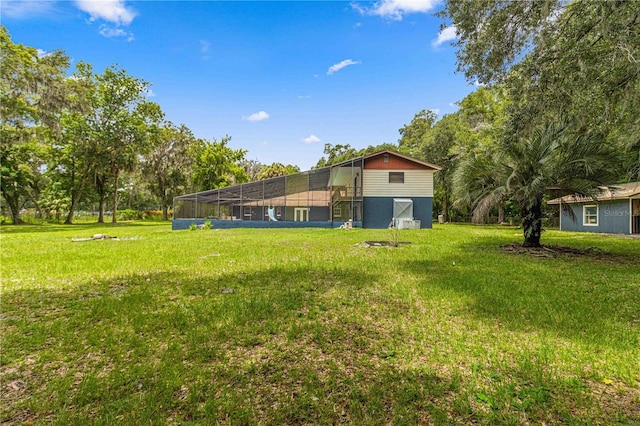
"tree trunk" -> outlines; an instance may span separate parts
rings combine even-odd
[[[104,223],[104,209],[105,199],[104,194],[100,194],[102,195],[99,195],[99,210],[98,223]]]
[[[445,223],[448,222],[448,195],[446,191],[443,194],[442,204],[441,211],[442,216]]]
[[[71,204],[66,218],[64,224],[70,225],[73,224],[73,219],[77,205],[82,194],[85,182],[86,182],[88,173],[81,173],[81,179],[78,183],[78,188],[74,191],[76,173],[75,170],[75,161],[72,161],[71,168],[71,180],[72,184],[71,193]]]
[[[524,247],[541,247],[540,241],[542,230],[542,196],[537,196],[531,204],[527,203],[523,206],[522,211],[524,214],[523,221]]]
[[[75,212],[76,206],[77,208],[78,197],[74,197],[72,193],[72,200],[69,211],[66,218],[64,222],[64,224],[70,225],[73,224],[73,217]]]
[[[112,223],[115,224],[117,223],[117,219],[118,197],[118,187],[120,170],[117,167],[114,171],[114,199],[112,217]]]
[[[168,208],[166,200],[167,196],[166,195],[166,191],[164,185],[161,185],[161,195],[162,215],[162,220],[164,221],[168,221]]]
[[[16,225],[24,224],[24,222],[20,216],[20,208],[19,201],[17,196],[10,196],[5,192],[3,195],[9,207],[12,223]]]
[[[76,192],[72,190],[72,196],[71,205],[67,216],[63,224],[69,224],[67,225],[73,224],[73,219],[77,205],[83,190],[84,184],[84,179],[79,185]]]
[[[503,201],[498,204],[498,224],[500,224],[504,223],[505,219],[505,209]]]
[[[97,173],[95,177],[95,183],[96,191],[98,195],[99,199],[99,212],[98,223],[104,223],[104,208],[107,190],[106,189],[107,182],[107,178],[99,173]]]

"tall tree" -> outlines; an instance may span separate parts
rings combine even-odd
[[[523,1],[505,0],[474,2],[462,0],[449,0],[442,15],[446,20],[445,25],[455,25],[458,40],[454,43],[457,47],[458,68],[472,81],[478,80],[484,83],[503,82],[515,101],[509,109],[509,135],[515,138],[525,133],[530,134],[561,117],[565,117],[575,133],[594,132],[604,136],[607,143],[624,147],[636,162],[628,167],[640,171],[640,95],[640,28],[640,9],[635,1],[599,1],[576,0],[569,2],[559,0]]]
[[[210,142],[203,139],[198,139],[191,151],[194,158],[193,182],[197,189],[203,190],[224,187],[234,184],[247,182],[249,179],[242,163],[246,154],[246,150],[240,149],[234,149],[228,146],[231,139],[228,135],[218,141],[214,139]]]
[[[121,172],[131,171],[136,165],[141,155],[147,150],[150,134],[156,130],[162,118],[162,112],[157,104],[147,101],[148,83],[138,78],[128,75],[126,71],[113,66],[109,67],[101,74],[96,74],[90,65],[79,62],[74,78],[74,91],[73,100],[76,107],[65,115],[63,131],[65,144],[60,147],[60,152],[68,178],[72,202],[66,223],[72,223],[74,211],[88,184],[95,183],[102,207],[107,190],[107,182],[112,186],[109,192],[113,198],[112,223],[116,223]]]
[[[167,121],[160,131],[155,134],[151,141],[151,149],[144,157],[142,169],[150,184],[151,189],[161,205],[163,220],[168,220],[168,210],[174,197],[185,191],[188,184],[192,162],[190,152],[193,148],[196,140],[190,130],[184,125],[178,127]]]
[[[401,137],[399,141],[399,146],[403,151],[415,156],[419,155],[423,141],[425,136],[434,125],[438,118],[437,114],[431,110],[422,110],[415,115],[410,124],[405,124],[399,131]]]
[[[108,67],[102,75],[97,76],[97,107],[98,119],[94,130],[101,141],[105,152],[106,166],[111,173],[113,185],[113,200],[112,223],[116,223],[119,198],[119,192],[120,176],[123,171],[132,171],[140,157],[148,149],[149,133],[155,131],[163,115],[158,105],[146,100],[146,94],[148,90],[148,83],[140,79],[128,75],[125,70]]]
[[[413,149],[419,158],[438,165],[443,168],[434,175],[436,190],[440,192],[436,198],[440,205],[440,214],[442,214],[445,221],[448,221],[452,194],[452,178],[457,162],[459,154],[458,141],[458,136],[461,125],[458,114],[450,114],[445,116],[423,134],[421,140],[416,142],[416,146]]]
[[[40,156],[43,146],[48,139],[58,134],[58,113],[64,105],[65,73],[70,60],[61,50],[40,56],[36,49],[14,43],[5,27],[0,25],[0,160],[1,164],[0,191],[8,206],[14,224],[22,223],[19,212],[27,199],[39,193],[40,168],[45,162]]]

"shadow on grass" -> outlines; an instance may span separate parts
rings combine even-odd
[[[514,371],[501,371],[505,379],[492,389],[464,388],[457,372],[442,376],[427,368],[400,366],[392,352],[381,350],[395,343],[379,326],[368,302],[367,287],[378,278],[359,269],[280,267],[252,273],[197,272],[192,275],[171,273],[141,274],[94,282],[64,290],[15,290],[5,293],[2,300],[3,352],[0,365],[3,399],[0,421],[13,424],[46,422],[60,424],[224,423],[231,424],[425,424],[478,423],[558,422],[570,418],[575,407],[591,406],[589,401],[573,402],[581,391],[569,383],[565,392],[553,378],[544,377],[544,366],[518,365]],[[444,265],[415,266],[416,272],[434,272]],[[393,320],[403,322],[402,313],[396,313]],[[379,299],[374,309],[385,308]],[[455,291],[466,291],[458,284]],[[383,323],[392,317],[384,315]]]
[[[426,262],[417,260],[400,263],[400,267],[414,275],[423,277],[422,284],[424,290],[432,286],[467,296],[469,311],[480,319],[487,319],[511,330],[536,331],[545,331],[570,339],[590,344],[596,344],[613,348],[634,350],[640,346],[640,333],[638,327],[640,320],[640,274],[637,269],[637,260],[633,254],[600,252],[579,256],[561,255],[556,258],[540,258],[526,254],[504,253],[494,237],[478,237],[474,243],[460,246],[463,254],[440,257],[436,261]]]
[[[447,414],[434,402],[455,387],[452,382],[425,371],[398,371],[389,363],[375,364],[378,347],[375,329],[364,319],[350,313],[365,285],[376,278],[356,269],[314,269],[282,267],[251,273],[217,273],[132,275],[111,280],[95,281],[68,290],[14,290],[3,294],[3,354],[0,364],[4,395],[0,421],[10,424],[47,421],[59,424],[173,422],[205,421],[210,422],[290,424],[295,423],[337,423],[344,421],[373,424],[403,419],[412,424],[430,418],[446,419]]]
[[[0,234],[18,234],[41,233],[51,233],[67,231],[78,230],[90,232],[94,228],[110,228],[117,229],[120,227],[140,227],[159,226],[163,225],[170,227],[172,221],[163,222],[153,221],[155,222],[129,221],[123,221],[115,224],[109,223],[78,223],[69,225],[61,224],[31,224],[27,223],[19,225],[4,225],[0,226]]]

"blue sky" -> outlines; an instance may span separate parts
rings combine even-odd
[[[384,143],[396,143],[399,137],[398,130],[422,109],[433,109],[441,115],[456,111],[455,103],[475,89],[461,74],[455,74],[455,49],[449,45],[455,30],[440,31],[441,20],[433,16],[442,6],[438,0],[383,0],[376,2],[318,1],[225,1],[160,1],[88,0],[66,1],[3,0],[1,4],[2,22],[8,29],[14,41],[46,51],[62,49],[75,61],[90,62],[99,73],[112,63],[151,83],[151,100],[160,104],[168,120],[189,127],[197,137],[219,139],[226,135],[232,136],[231,146],[248,150],[247,158],[266,164],[277,162],[297,165],[306,171],[321,158],[325,143],[350,145],[357,148]]]

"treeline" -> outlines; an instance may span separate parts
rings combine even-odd
[[[573,193],[595,196],[594,187],[640,179],[640,11],[634,2],[605,2],[548,0],[538,2],[449,0],[440,14],[444,26],[456,28],[457,68],[480,87],[458,103],[458,112],[440,117],[430,110],[419,111],[400,131],[399,143],[373,146],[359,150],[347,145],[327,145],[316,167],[323,167],[387,147],[444,167],[435,177],[434,211],[448,221],[470,216],[479,223],[491,215],[501,222],[510,217],[522,222],[526,245],[539,245],[547,198]],[[165,217],[175,195],[297,172],[297,167],[278,163],[266,166],[245,157],[247,151],[230,149],[228,136],[219,141],[195,138],[186,125],[175,125],[165,120],[160,106],[148,100],[148,83],[114,66],[96,74],[89,64],[79,63],[69,78],[69,59],[61,50],[40,56],[35,49],[13,43],[6,29],[2,26],[1,113],[2,197],[14,223],[20,223],[20,210],[31,205],[41,217],[65,211],[66,223],[72,223],[75,210],[96,204],[101,222],[104,209],[112,209],[114,222],[119,204],[124,200],[129,208],[161,207]]]
[[[230,137],[208,140],[195,137],[187,126],[174,124],[166,120],[160,106],[148,99],[149,83],[114,65],[97,74],[88,63],[79,62],[69,77],[69,58],[62,50],[41,54],[34,48],[14,43],[5,27],[0,25],[0,77],[1,93],[0,106],[1,120],[0,137],[2,213],[8,213],[14,225],[22,223],[21,212],[26,207],[31,207],[39,218],[58,218],[68,224],[72,223],[78,210],[97,210],[98,222],[104,222],[104,211],[111,210],[111,221],[116,223],[118,207],[124,202],[127,208],[140,210],[159,208],[166,221],[173,196],[296,172],[298,167],[277,163],[266,165],[246,158],[246,150],[229,148]]]

